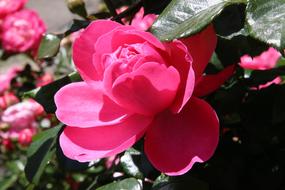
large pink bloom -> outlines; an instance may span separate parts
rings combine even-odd
[[[0,0],[0,19],[5,17],[6,15],[10,14],[19,10],[24,6],[27,1],[28,0]]]
[[[44,23],[40,18],[37,13],[31,10],[23,10],[10,15],[8,15],[3,21],[2,26],[2,35],[1,33],[2,41],[2,45],[4,50],[12,52],[25,52],[29,50],[35,50],[38,48],[41,38],[42,34],[47,30]]]
[[[145,134],[145,151],[149,159],[157,169],[170,175],[179,175],[188,171],[195,162],[204,162],[212,156],[217,145],[219,136],[219,123],[216,114],[209,104],[203,100],[192,96],[195,86],[195,81],[203,80],[202,74],[216,46],[216,35],[211,25],[202,32],[182,42],[178,40],[170,43],[162,43],[151,34],[130,26],[123,26],[115,22],[103,20],[99,20],[90,24],[75,41],[73,48],[73,60],[84,81],[70,84],[59,90],[55,97],[57,108],[56,114],[59,120],[67,125],[60,137],[60,146],[67,157],[84,162],[114,155],[123,151],[130,147]],[[199,81],[204,89],[199,95],[205,95],[221,85],[220,75],[225,78],[223,72],[212,78],[212,83],[207,87]],[[232,74],[233,68],[227,69],[226,73]]]

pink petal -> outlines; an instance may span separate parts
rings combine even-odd
[[[199,33],[193,36],[187,38],[181,39],[180,39],[187,47],[193,59],[193,67],[195,74],[196,78],[197,78],[202,75],[216,47],[217,41],[216,33],[215,33],[213,25],[209,25],[208,27]]]
[[[232,76],[235,70],[235,65],[232,65],[225,68],[225,69],[216,74],[207,75],[200,77],[198,81],[196,83],[195,88],[194,95],[198,97],[205,96],[213,92],[219,88],[227,79]]]
[[[152,119],[151,117],[147,117],[140,115],[132,115],[120,123],[108,126],[98,126],[87,128],[69,127],[71,126],[66,127],[60,137],[60,145],[62,149],[64,154],[68,157],[82,162],[96,160],[96,159],[111,156],[119,153],[127,149],[133,145],[139,138],[141,138],[149,124],[151,123]]]
[[[258,56],[254,57],[253,58],[248,55],[245,55],[240,58],[240,62],[239,64],[242,68],[246,69],[257,70],[266,70],[274,68],[278,62],[278,60],[281,56],[281,54],[275,49],[271,47],[269,49]]]
[[[67,125],[82,127],[91,127],[99,125],[104,125],[117,123],[122,121],[121,120],[129,115],[128,111],[122,108],[112,101],[109,97],[104,94],[101,83],[97,82],[97,88],[92,88],[84,82],[77,82],[65,86],[58,91],[55,96],[55,102],[57,107],[56,114],[57,118],[62,122]]]
[[[160,64],[155,62],[149,62],[145,63],[135,71],[131,73],[124,74],[117,78],[113,85],[112,92],[114,99],[119,104],[125,108],[137,113],[148,115],[152,115],[157,113],[170,106],[175,97],[178,87],[180,80],[179,74],[175,68],[171,66],[167,68],[164,64]]]
[[[116,27],[123,26],[116,22],[105,20],[98,20],[93,22],[81,33],[81,34],[75,41],[73,45],[73,60],[77,69],[84,80],[90,81],[91,80],[100,80],[100,76],[98,76],[97,72],[93,64],[92,63],[94,50],[94,46],[98,38],[104,34],[116,28]]]
[[[194,88],[195,80],[195,75],[191,65],[192,63],[192,58],[190,54],[188,52],[187,48],[181,41],[177,40],[173,41],[173,42],[164,44],[167,48],[168,49],[170,54],[168,58],[166,58],[177,70],[179,73],[181,80],[177,94],[171,109],[174,113],[179,113],[190,98],[192,94]]]
[[[208,103],[203,100],[196,98],[192,98],[189,102],[179,114],[174,114],[169,111],[168,112],[164,112],[157,116],[147,130],[145,141],[145,152],[152,164],[160,171],[169,175],[181,175],[189,171],[195,162],[205,162],[212,156],[217,146],[219,137],[219,122],[215,112]]]

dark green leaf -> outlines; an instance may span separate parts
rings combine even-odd
[[[203,0],[199,1],[195,0],[173,0],[163,12],[156,21],[153,25],[151,29],[152,33],[158,37],[159,39],[169,41],[178,38],[186,37],[190,35],[194,34],[200,31],[212,21],[215,17],[221,13],[224,8],[230,5],[242,3],[247,2],[244,0],[217,0],[213,1],[209,0]]]
[[[38,184],[38,183],[46,165],[50,159],[51,159],[55,152],[55,145],[57,138],[57,136],[62,127],[63,126],[57,126],[40,133],[36,135],[33,142],[29,148],[27,154],[28,158],[27,163],[25,169],[25,173],[27,178],[30,182],[34,184]]]
[[[125,179],[121,181],[111,183],[103,186],[97,189],[98,190],[142,190],[142,187],[140,183],[134,178],[128,178],[126,179]]]
[[[54,96],[57,91],[64,86],[68,84],[73,82],[80,81],[81,79],[80,75],[76,72],[73,72],[67,76],[53,82],[49,84],[44,86],[25,93],[24,94],[23,96],[28,98],[32,98],[42,105],[47,113],[54,113],[56,109],[56,106],[54,102]]]
[[[285,48],[285,0],[250,0],[247,6],[247,11],[246,20],[247,26],[251,36],[252,36],[269,44],[271,44],[281,49]]]
[[[44,59],[54,57],[58,52],[60,47],[60,43],[61,39],[55,35],[51,34],[45,34],[42,38],[38,52],[38,58],[40,59]]]
[[[185,176],[175,177],[169,178],[171,179],[167,182],[163,181],[162,182],[161,184],[157,184],[154,188],[153,186],[153,190],[184,190],[188,189],[192,190],[209,190],[209,185],[203,181],[200,180],[187,175]]]

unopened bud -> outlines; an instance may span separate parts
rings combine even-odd
[[[87,15],[86,9],[85,8],[85,4],[83,0],[65,0],[69,9],[72,13],[77,14],[83,17],[86,17]]]

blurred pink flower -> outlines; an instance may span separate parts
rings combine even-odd
[[[24,6],[27,1],[28,0],[0,0],[0,19],[5,17],[6,15],[10,14],[19,10]]]
[[[12,52],[25,52],[29,50],[35,51],[38,48],[42,35],[46,30],[45,24],[40,18],[37,13],[31,10],[23,10],[7,16],[3,21],[2,26],[2,45],[4,50]]]
[[[275,67],[278,61],[278,60],[281,56],[281,54],[275,49],[271,47],[269,49],[258,56],[252,58],[251,56],[247,55],[245,55],[240,58],[240,62],[239,64],[242,68],[246,69],[257,70],[266,70],[271,69]]]
[[[34,134],[34,130],[28,129],[30,128],[26,128],[19,132],[18,142],[23,146],[27,146],[28,145],[32,142],[32,138]]]
[[[83,162],[90,161],[105,157],[113,156],[129,148],[139,139],[145,135],[144,150],[151,163],[159,170],[170,175],[180,175],[186,172],[197,162],[204,162],[212,156],[218,143],[219,135],[219,122],[216,114],[212,107],[204,100],[194,95],[197,88],[204,87],[198,95],[206,95],[219,87],[233,72],[234,68],[230,68],[217,75],[212,75],[210,79],[202,76],[216,46],[217,38],[212,24],[199,33],[188,38],[171,42],[161,42],[152,34],[131,26],[125,26],[109,20],[98,20],[91,23],[73,43],[73,59],[76,67],[84,81],[69,84],[60,89],[55,96],[55,102],[57,107],[56,115],[59,120],[67,125],[60,137],[60,146],[67,157]],[[212,81],[209,87],[202,82],[204,80]],[[194,81],[201,81],[197,85]]]
[[[32,100],[28,100],[28,101],[21,102],[17,104],[11,106],[6,109],[3,113],[1,118],[3,122],[9,124],[10,127],[8,133],[9,131],[9,137],[12,138],[18,138],[19,136],[20,131],[27,128],[35,130],[36,124],[36,117],[42,114],[43,113],[43,109],[41,105],[40,105],[36,102]]]
[[[4,93],[0,98],[0,111],[4,110],[8,107],[14,104],[19,102],[18,98],[12,93],[7,92],[9,93]]]
[[[2,94],[7,90],[9,89],[11,80],[15,77],[20,70],[20,68],[18,67],[14,67],[10,69],[5,73],[0,75],[0,94]]]

